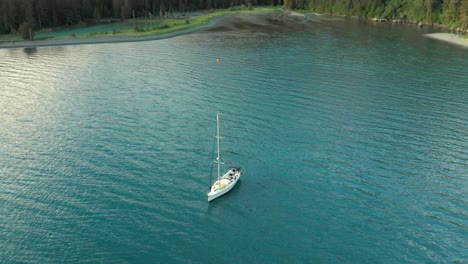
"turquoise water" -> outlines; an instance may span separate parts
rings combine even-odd
[[[194,34],[165,40],[146,42],[0,50],[0,263],[113,263],[286,263],[466,263],[468,228],[468,54],[466,50],[423,37],[414,28],[338,21],[318,22],[311,28],[286,32],[257,31]],[[217,111],[221,115],[222,153],[226,166],[241,166],[244,172],[240,182],[229,194],[208,204],[206,200]]]
[[[92,26],[71,28],[67,29],[50,32],[41,32],[36,34],[36,38],[40,39],[41,38],[60,37],[69,36],[73,34],[78,35],[97,34],[110,32],[108,33],[112,33],[114,31],[121,31],[134,29],[136,25],[139,29],[146,29],[156,27],[160,25],[160,23],[155,21],[148,20],[147,22],[138,21],[134,23],[130,21],[111,23]]]

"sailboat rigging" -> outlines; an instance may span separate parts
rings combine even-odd
[[[210,190],[207,194],[209,202],[225,194],[231,190],[236,184],[239,180],[242,173],[241,169],[233,167],[228,170],[222,177],[221,174],[221,165],[222,163],[220,157],[220,142],[221,136],[220,138],[219,114],[217,114],[217,130],[216,134],[217,150],[217,156],[215,161],[213,162],[217,163],[217,180],[213,184],[210,189]]]

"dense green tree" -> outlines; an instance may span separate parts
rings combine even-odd
[[[414,21],[418,21],[432,23],[442,23],[451,26],[468,27],[468,0],[291,0],[285,0],[285,8],[290,9],[301,8],[303,1],[306,8],[316,12],[354,16],[386,18],[387,19],[406,19]]]
[[[36,23],[35,16],[35,14],[33,6],[33,1],[31,0],[29,0],[25,2],[23,7],[22,8],[24,11],[24,19],[28,24],[33,25]]]
[[[112,13],[113,17],[121,17],[122,15],[122,13],[121,9],[123,5],[123,4],[121,0],[113,0],[112,5]]]
[[[131,9],[132,7],[130,1],[126,0],[123,4],[121,8],[121,15],[122,19],[127,19],[131,17],[132,9]]]
[[[7,17],[6,2],[1,2],[0,5],[0,33],[2,32],[6,32],[7,30],[8,25],[7,24]]]
[[[94,9],[90,1],[91,0],[82,0],[81,7],[81,17],[86,18],[92,17]]]
[[[35,14],[37,18],[38,27],[41,28],[42,28],[45,26],[51,26],[49,9],[48,1],[46,0],[38,0],[35,7]]]
[[[460,14],[462,26],[464,28],[468,28],[468,0],[463,0],[460,9]]]

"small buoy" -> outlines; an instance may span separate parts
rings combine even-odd
[[[219,62],[220,62],[221,59],[220,58],[216,58],[216,61]]]

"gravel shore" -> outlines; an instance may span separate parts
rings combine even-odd
[[[292,28],[299,27],[306,30],[308,22],[321,19],[317,16],[305,15],[299,13],[281,10],[271,12],[265,13],[248,12],[244,13],[227,14],[217,17],[212,18],[208,24],[168,33],[151,35],[142,37],[122,36],[84,37],[53,38],[44,40],[26,41],[4,43],[0,43],[0,48],[26,48],[48,46],[74,45],[108,43],[133,42],[155,40],[169,38],[199,32],[209,32],[247,30],[261,29],[262,30],[269,29],[277,31],[280,30],[291,30]],[[462,39],[458,35],[447,33],[433,33],[424,35],[428,37],[468,48],[468,40]]]
[[[207,31],[211,32],[216,31],[250,30],[261,29],[286,30],[298,25],[307,20],[305,15],[289,11],[277,10],[278,11],[256,13],[252,12],[227,14],[212,18],[208,24],[164,34],[157,34],[143,37],[121,36],[85,37],[52,38],[44,40],[26,41],[4,43],[0,43],[0,48],[26,48],[48,46],[77,45],[86,44],[112,43],[145,41],[169,38],[198,32]]]
[[[425,34],[427,37],[435,39],[453,44],[467,48],[468,48],[468,40],[462,38],[455,34],[447,33],[433,33],[431,34]]]

